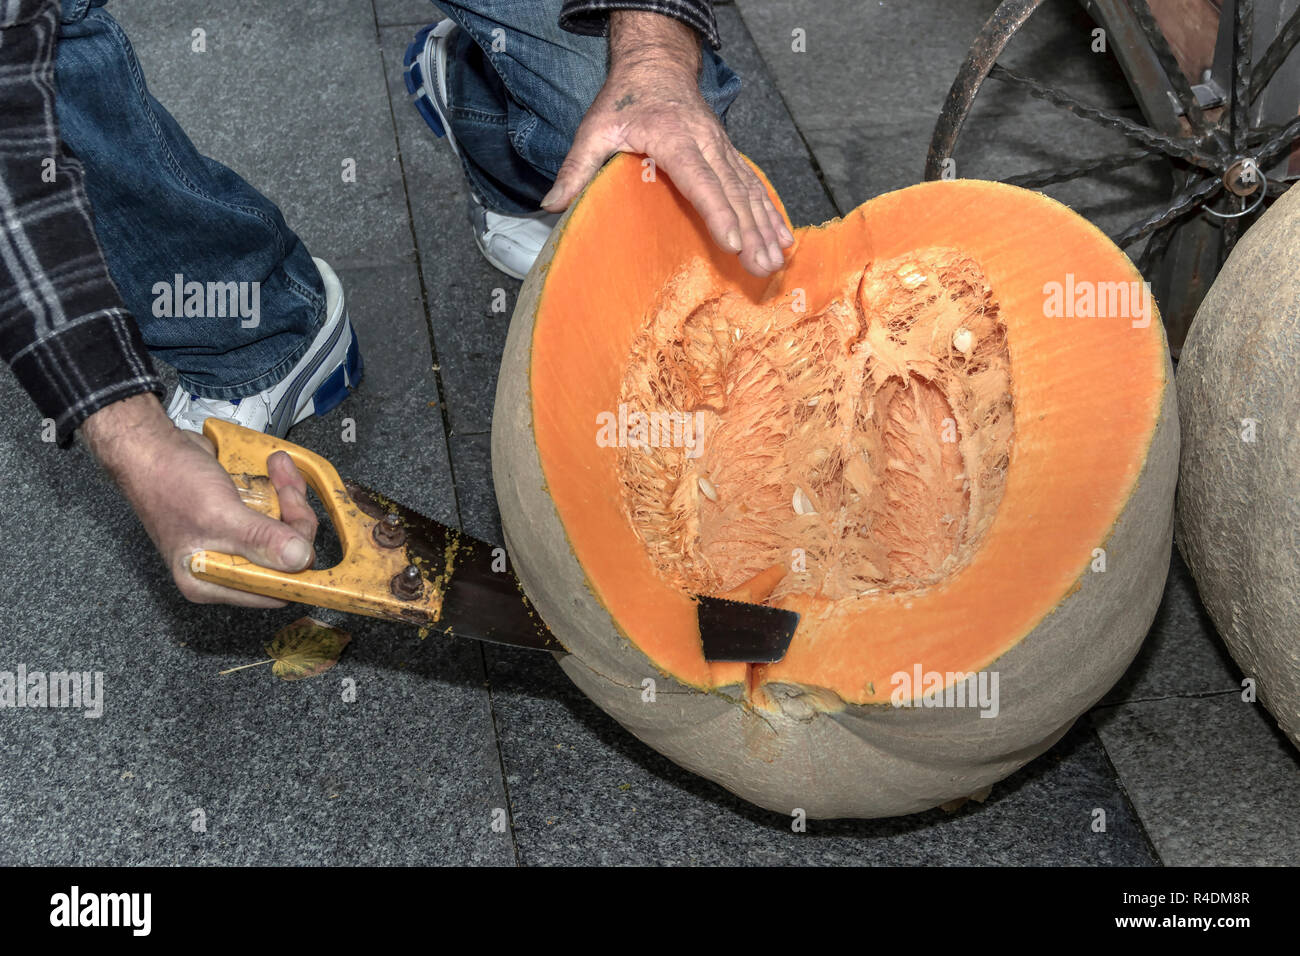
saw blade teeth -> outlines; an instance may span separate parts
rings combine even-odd
[[[706,599],[710,601],[743,609],[760,608],[774,612],[793,615],[798,618],[798,612],[765,603],[758,604],[710,595],[695,595],[697,600]]]
[[[710,601],[743,608],[754,607],[764,607],[773,610],[783,610],[768,604],[756,604],[749,602],[743,602],[732,599],[708,595],[701,595],[700,598],[706,598]]]
[[[390,497],[379,493],[351,479],[344,481],[348,491],[360,507],[361,502],[357,500],[358,496],[368,499],[368,503],[383,513],[397,512],[403,516],[418,520],[428,524],[443,527],[458,534],[464,534],[461,530],[445,522],[429,517],[420,511]],[[361,511],[370,514],[364,506]],[[371,517],[380,517],[372,514]]]

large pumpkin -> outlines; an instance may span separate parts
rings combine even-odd
[[[1293,741],[1300,746],[1300,371],[1296,360],[1300,332],[1300,190],[1291,189],[1243,236],[1200,307],[1181,356],[1176,382],[1182,414],[1183,456],[1177,508],[1180,549],[1195,579],[1203,604],[1245,675],[1256,680],[1260,697]]]
[[[769,280],[754,279],[714,246],[699,220],[668,181],[644,181],[638,160],[619,156],[600,173],[558,227],[521,291],[502,362],[493,426],[494,479],[508,548],[528,595],[569,652],[559,663],[586,694],[643,742],[764,808],[816,817],[872,817],[916,812],[984,789],[1044,751],[1118,679],[1137,651],[1160,600],[1170,547],[1179,435],[1166,340],[1134,267],[1097,229],[1062,205],[1033,192],[981,181],[930,182],[876,198],[840,220],[799,231],[786,268]],[[786,658],[773,666],[706,663],[690,594],[727,592],[797,610],[803,618]]]

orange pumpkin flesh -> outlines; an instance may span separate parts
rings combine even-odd
[[[638,164],[619,161],[596,180],[570,215],[545,273],[533,331],[530,376],[535,441],[546,486],[589,587],[625,637],[664,672],[697,689],[743,686],[752,705],[767,706],[766,686],[791,684],[820,689],[822,706],[887,702],[898,671],[972,672],[985,668],[1021,641],[1077,587],[1133,492],[1161,416],[1168,381],[1164,338],[1155,315],[1067,318],[1044,315],[1045,283],[1131,283],[1141,281],[1130,263],[1100,232],[1053,200],[1008,186],[971,181],[924,184],[877,198],[840,220],[799,230],[785,269],[767,281],[750,276],[713,244],[697,218],[667,182],[643,183]],[[747,470],[737,463],[749,446],[741,441],[727,459],[711,462],[716,501],[690,491],[698,522],[760,546],[730,563],[715,554],[694,577],[663,558],[674,547],[700,550],[699,535],[684,532],[652,553],[653,516],[676,488],[634,495],[629,450],[597,443],[598,422],[628,397],[629,371],[671,342],[646,338],[656,316],[675,309],[685,316],[722,297],[725,329],[754,337],[771,320],[813,319],[833,311],[839,331],[817,363],[848,365],[854,342],[868,341],[873,361],[884,362],[889,336],[881,318],[929,288],[943,305],[954,286],[934,278],[943,261],[987,284],[948,308],[913,308],[920,364],[947,353],[942,376],[876,374],[872,388],[841,376],[829,396],[843,415],[871,427],[824,427],[785,454],[769,437],[774,466]],[[849,576],[840,562],[769,574],[753,591],[803,615],[786,659],[774,665],[709,664],[703,659],[689,587],[714,572],[717,593],[745,586],[747,578],[816,540],[831,541],[823,555],[840,555],[845,514],[864,542],[885,539]],[[773,515],[798,489],[819,500],[816,515],[787,514],[763,538],[714,513],[750,500]],[[835,472],[818,489],[797,483],[802,461],[814,472],[813,448],[838,456]],[[805,416],[780,389],[767,413],[786,422]],[[845,493],[844,469],[867,444],[856,487],[867,493]],[[708,403],[722,429],[740,421],[748,407],[727,407]],[[971,394],[965,366],[984,347],[983,380]],[[959,439],[945,447],[917,439],[940,431],[953,418]],[[895,453],[910,446],[912,458],[890,453],[887,409],[897,408]],[[662,455],[677,477],[694,475],[674,448]],[[882,525],[901,500],[914,520]],[[874,397],[884,402],[880,415],[856,417]],[[715,473],[728,467],[741,477],[733,486]],[[977,405],[987,414],[978,421],[963,418]],[[876,291],[863,294],[864,272]],[[828,509],[827,487],[840,497]]]

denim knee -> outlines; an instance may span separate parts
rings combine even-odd
[[[436,0],[438,7],[462,29],[484,55],[480,69],[490,69],[496,76],[464,81],[475,94],[476,116],[463,118],[487,126],[490,112],[492,123],[506,127],[501,134],[485,129],[485,139],[504,135],[494,150],[508,149],[543,177],[553,180],[585,114],[606,80],[608,65],[608,41],[603,37],[579,36],[559,27],[560,0],[524,3],[513,0]],[[739,92],[741,80],[703,40],[700,93],[721,119],[727,110]],[[519,179],[517,164],[509,162],[489,162],[488,177],[503,182]],[[454,100],[451,104],[453,116],[458,110]],[[535,191],[531,181],[525,193]],[[541,187],[533,201],[546,191]]]

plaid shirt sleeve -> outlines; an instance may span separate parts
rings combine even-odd
[[[92,413],[113,402],[144,392],[164,393],[161,381],[155,376],[137,326],[112,281],[95,234],[80,164],[62,150],[55,109],[54,53],[60,10],[59,0],[0,0],[0,354],[45,417],[54,420],[58,444],[67,447],[76,428]]]
[[[603,36],[608,33],[608,14],[615,10],[635,10],[656,13],[673,18],[687,25],[706,38],[714,49],[718,49],[721,44],[711,0],[563,0],[559,26],[571,32],[584,35]]]

